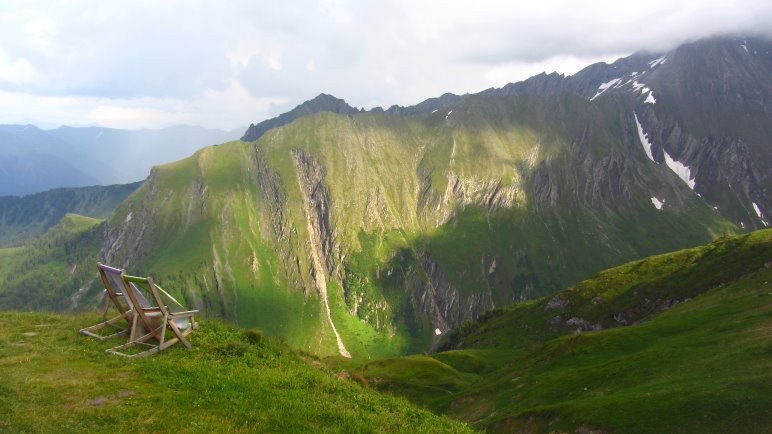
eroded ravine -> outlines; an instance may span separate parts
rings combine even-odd
[[[314,195],[318,190],[321,179],[311,179],[315,178],[321,178],[321,174],[316,173],[317,176],[309,176],[307,164],[306,158],[301,152],[293,152],[294,161],[296,166],[298,185],[302,195],[304,212],[311,246],[310,251],[315,283],[323,303],[326,316],[335,336],[339,353],[344,357],[351,358],[351,354],[347,350],[333,321],[328,299],[325,268],[322,264],[322,236],[320,229],[321,219],[317,212],[320,204],[322,209],[327,209],[326,204],[316,203],[319,198]]]

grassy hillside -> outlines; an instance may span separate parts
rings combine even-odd
[[[770,332],[772,324],[772,230],[762,230],[746,235],[722,239],[705,246],[639,260],[601,273],[551,297],[516,304],[487,315],[478,323],[465,325],[447,336],[446,351],[435,354],[372,361],[351,370],[356,375],[378,388],[402,394],[423,405],[492,431],[571,431],[581,428],[617,432],[770,432],[772,424],[772,348]]]
[[[76,307],[79,299],[91,290],[91,283],[97,279],[95,266],[101,245],[100,237],[103,227],[100,220],[74,214],[67,214],[44,234],[29,239],[23,247],[12,247],[0,248],[0,308],[11,309],[59,310],[72,309]]]
[[[193,350],[173,347],[158,355],[136,360],[129,360],[105,353],[105,349],[120,343],[121,339],[98,341],[78,335],[77,329],[99,321],[93,313],[76,316],[0,311],[0,415],[0,432],[216,432],[472,432],[466,425],[417,408],[403,399],[383,395],[337,375],[311,357],[292,351],[278,340],[261,337],[259,332],[235,328],[218,321],[204,321],[191,338]]]

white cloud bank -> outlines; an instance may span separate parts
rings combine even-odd
[[[322,92],[331,93],[361,107],[413,104],[445,92],[466,93],[521,80],[540,72],[572,73],[594,61],[608,61],[640,49],[665,50],[683,41],[716,33],[735,32],[771,33],[772,3],[761,1],[651,1],[631,6],[610,0],[578,4],[569,0],[526,3],[495,0],[482,4],[457,1],[410,1],[359,2],[342,0],[279,2],[236,1],[215,3],[191,0],[111,2],[33,0],[0,3],[0,123],[29,122],[77,124],[95,123],[116,127],[158,127],[179,122],[232,129],[279,113]]]

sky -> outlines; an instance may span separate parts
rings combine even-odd
[[[155,128],[183,124],[225,129],[241,128],[279,114],[323,92],[333,94],[354,106],[369,109],[376,106],[411,105],[446,92],[465,94],[518,81],[542,72],[573,73],[597,61],[609,62],[638,50],[665,51],[692,39],[723,33],[772,35],[772,1],[649,0],[645,2],[542,0],[538,1],[368,0],[278,1],[116,0],[94,1],[64,0],[3,0],[0,4],[0,123],[32,124],[43,127],[96,125],[117,128]]]

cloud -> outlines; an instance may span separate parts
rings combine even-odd
[[[260,121],[326,91],[360,107],[407,105],[447,92],[466,93],[521,80],[540,72],[572,73],[593,61],[609,61],[637,50],[663,51],[687,40],[718,33],[754,32],[772,37],[772,3],[767,1],[655,0],[636,4],[605,0],[581,3],[567,0],[544,0],[537,2],[491,0],[484,2],[387,0],[376,2],[338,0],[278,2],[230,1],[216,4],[202,0],[111,2],[32,0],[0,3],[0,90],[20,107],[0,100],[0,123],[38,117],[41,121],[69,123],[101,122],[111,126],[137,127],[179,122],[228,127]],[[69,113],[44,104],[54,98],[67,105]]]
[[[179,99],[148,97],[125,99],[106,98],[86,96],[47,96],[33,95],[17,92],[0,91],[0,113],[7,118],[6,123],[33,123],[40,126],[55,127],[60,125],[83,126],[99,125],[117,128],[159,128],[183,124],[210,126],[225,129],[241,128],[258,119],[264,119],[274,115],[279,107],[286,108],[291,107],[290,100],[283,98],[257,98],[248,93],[238,82],[232,81],[227,88],[220,90],[208,90],[194,98]],[[41,113],[47,116],[41,122]]]

